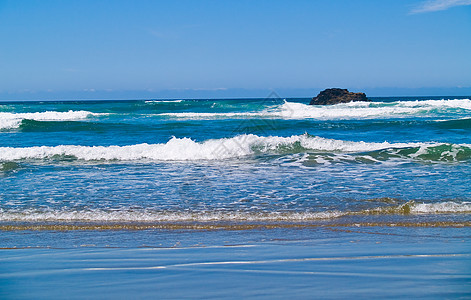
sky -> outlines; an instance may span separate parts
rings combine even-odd
[[[471,95],[471,0],[361,0],[263,1],[257,0],[213,1],[79,0],[62,1],[42,0],[0,0],[0,100],[177,98],[232,97],[263,97],[273,90],[283,97],[311,97],[324,88],[340,87],[355,91],[364,91],[373,96],[420,95]]]

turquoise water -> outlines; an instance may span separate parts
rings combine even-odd
[[[31,291],[40,298],[61,297],[61,293],[38,291],[48,278],[65,282],[85,275],[104,282],[107,272],[82,271],[98,267],[97,252],[117,256],[112,272],[119,270],[115,284],[129,280],[119,267],[131,256],[142,257],[142,249],[167,249],[167,254],[143,265],[165,265],[168,258],[177,266],[187,259],[210,263],[213,247],[239,245],[249,261],[271,260],[270,253],[279,251],[278,263],[269,263],[274,268],[256,275],[277,282],[299,271],[300,285],[292,278],[286,288],[275,289],[280,297],[296,290],[301,298],[314,291],[325,298],[376,294],[389,284],[385,274],[397,263],[405,268],[422,268],[420,256],[405,261],[406,255],[422,255],[434,267],[429,276],[445,280],[443,290],[409,289],[410,295],[439,297],[446,287],[453,286],[451,296],[470,295],[464,284],[470,282],[469,253],[471,211],[471,97],[373,98],[371,103],[362,102],[329,106],[308,106],[309,99],[282,99],[273,94],[265,99],[248,99],[16,102],[0,102],[0,245],[8,267],[0,267],[6,297],[31,297],[15,288],[15,284],[29,280],[36,263],[41,267]],[[327,282],[342,272],[355,273],[377,259],[364,257],[377,257],[383,267],[372,266],[364,276],[378,276],[373,291],[349,278],[339,293],[330,294],[319,285],[312,285],[309,273],[318,266],[310,260],[296,268],[292,256],[300,258],[324,257],[326,253],[347,258],[328,262],[328,270],[337,266],[340,273],[328,275],[324,269],[315,279]],[[199,284],[190,275],[198,274],[216,284],[219,277],[199,267],[188,271],[169,274],[155,273],[151,276],[176,276],[179,286]],[[254,271],[233,270],[224,263],[218,273],[247,285]],[[139,274],[141,297],[158,295],[146,279],[149,270]],[[199,291],[195,296],[230,297],[239,285],[233,285],[231,290]],[[64,269],[85,252],[92,262],[63,273]],[[248,287],[246,296],[274,297],[253,282]],[[173,293],[165,280],[160,290],[167,298],[191,297],[191,294]],[[231,261],[236,255],[226,249],[218,256],[222,262]],[[64,260],[48,271],[49,261],[63,256]],[[189,257],[173,256],[172,248],[182,249]],[[449,262],[451,271],[444,275],[438,267]],[[405,272],[395,269],[400,282],[406,281]],[[103,283],[95,292],[102,293],[111,287]],[[384,297],[406,296],[392,291]],[[417,277],[417,284],[427,280]],[[325,248],[318,248],[326,240]]]

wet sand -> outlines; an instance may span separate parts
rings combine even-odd
[[[471,230],[467,227],[357,227],[351,226],[331,228],[318,227],[304,228],[259,228],[243,230],[223,230],[153,229],[139,230],[3,231],[5,247],[0,250],[0,299],[72,299],[95,298],[103,299],[156,298],[172,299],[193,298],[319,298],[328,299],[351,298],[471,298]],[[26,239],[28,244],[20,242]]]

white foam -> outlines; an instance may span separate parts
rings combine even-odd
[[[469,99],[459,99],[447,100],[444,99],[440,100],[423,100],[409,101],[393,102],[404,107],[431,107],[438,108],[436,107],[451,108],[456,108],[467,109],[471,110],[471,100]]]
[[[366,102],[356,102],[344,104],[340,104],[329,106],[321,106],[307,105],[299,103],[295,103],[285,102],[276,113],[281,117],[291,119],[302,119],[309,118],[325,120],[332,119],[345,119],[368,118],[388,117],[395,116],[401,116],[413,114],[417,114],[423,108],[410,108],[398,106],[372,106],[373,104]]]
[[[434,203],[416,203],[412,204],[410,208],[410,212],[414,214],[424,214],[447,213],[471,213],[471,202],[465,202],[459,203],[451,201],[446,202]]]
[[[19,210],[8,210],[0,209],[0,221],[52,222],[58,222],[62,221],[69,222],[201,222],[224,221],[251,221],[255,222],[260,221],[311,221],[337,218],[348,215],[359,215],[368,214],[373,211],[384,211],[384,214],[394,214],[394,210],[388,211],[383,208],[362,211],[340,211],[302,212],[254,212],[232,211],[197,211],[193,212],[189,211],[157,211],[149,209],[142,209],[140,210],[123,208],[118,210],[95,209],[83,210],[70,210],[66,209],[56,210],[49,209],[39,210],[35,209]],[[471,213],[471,202],[460,202],[447,201],[449,202],[429,203],[410,203],[410,214],[419,215],[427,214],[431,215],[438,214]],[[399,206],[396,211],[400,213],[402,206]]]
[[[324,106],[310,105],[294,102],[285,101],[282,105],[275,106],[256,112],[216,112],[212,113],[208,112],[200,113],[195,112],[163,113],[158,115],[177,118],[194,119],[240,118],[253,118],[257,117],[268,118],[299,119],[318,119],[322,120],[339,119],[356,119],[373,118],[394,117],[398,118],[403,117],[420,115],[441,108],[445,109],[452,108],[457,108],[471,110],[471,99],[457,99],[453,100],[434,100],[414,101],[380,102],[353,102],[342,104]]]
[[[150,100],[144,102],[146,103],[180,103],[184,101],[184,100],[179,99],[181,100]]]
[[[41,222],[51,221],[84,222],[200,222],[223,221],[300,221],[319,220],[339,217],[344,214],[335,211],[329,212],[293,212],[289,213],[275,212],[252,213],[246,212],[220,212],[216,211],[210,212],[171,212],[167,211],[135,210],[124,210],[113,211],[97,209],[83,211],[65,210],[52,210],[38,211],[33,209],[22,211],[4,211],[0,210],[0,221],[18,221]]]
[[[123,160],[127,161],[138,160],[213,160],[242,157],[259,153],[281,152],[285,153],[300,146],[304,149],[310,150],[336,152],[364,152],[392,148],[415,147],[427,145],[431,146],[439,144],[409,143],[375,143],[346,141],[322,138],[305,134],[286,137],[271,136],[265,137],[250,134],[248,135],[241,135],[231,138],[213,139],[202,142],[196,142],[188,138],[171,138],[167,143],[157,144],[141,144],[125,146],[80,146],[76,145],[42,146],[18,148],[8,147],[0,147],[0,160],[7,161],[25,159],[42,159],[57,156],[72,156],[82,160]]]
[[[103,113],[94,113],[87,111],[74,111],[70,110],[66,112],[48,111],[44,112],[26,113],[18,113],[0,112],[0,129],[18,128],[20,125],[22,120],[29,119],[27,120],[46,121],[64,121],[81,120],[85,119],[90,116],[107,115]]]

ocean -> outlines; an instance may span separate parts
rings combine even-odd
[[[99,298],[276,298],[415,297],[438,298],[471,298],[471,97],[378,97],[369,102],[355,102],[330,106],[310,106],[307,98],[281,98],[274,93],[263,99],[215,99],[1,102],[0,112],[0,297],[4,299]]]

